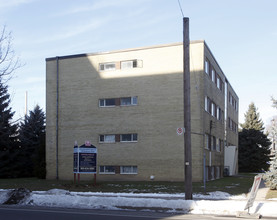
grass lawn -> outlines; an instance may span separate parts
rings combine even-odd
[[[81,181],[80,184],[74,184],[73,181],[53,180],[45,180],[33,178],[21,178],[17,179],[0,179],[0,189],[26,188],[32,191],[44,191],[55,188],[59,189],[63,189],[71,191],[79,191],[102,192],[122,192],[145,193],[184,193],[185,191],[183,182],[97,182],[96,186],[93,185],[93,177],[90,182],[88,181]],[[244,193],[248,193],[253,183],[254,175],[238,175],[240,176],[227,177],[220,179],[212,181],[206,182],[206,192],[220,191],[227,192],[233,195],[236,195]],[[206,193],[202,182],[200,183],[193,183],[193,193]]]
[[[277,198],[277,190],[269,190],[267,194],[266,199]]]

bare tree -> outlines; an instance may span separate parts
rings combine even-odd
[[[272,107],[273,106],[275,108],[277,108],[277,99],[274,99],[273,95],[271,98],[271,99],[273,103]]]
[[[4,79],[8,81],[12,77],[12,73],[17,69],[22,66],[20,63],[19,59],[15,54],[15,52],[12,47],[12,42],[13,38],[12,37],[12,33],[7,31],[5,25],[0,31],[0,79]]]

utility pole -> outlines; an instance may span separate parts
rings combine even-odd
[[[192,200],[192,172],[191,139],[191,114],[190,91],[190,60],[189,55],[190,57],[189,48],[190,44],[189,35],[189,18],[184,17],[183,20],[183,76],[184,98],[184,126],[185,130],[184,137],[184,158],[185,174],[185,199],[188,200]]]

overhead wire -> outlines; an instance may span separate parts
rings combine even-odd
[[[179,7],[182,15],[184,18],[184,14],[179,0],[178,1]]]

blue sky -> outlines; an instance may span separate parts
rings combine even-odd
[[[13,39],[13,47],[24,66],[16,71],[14,79],[9,82],[13,110],[16,111],[16,117],[24,116],[25,102],[25,91],[28,91],[28,109],[32,110],[37,103],[45,110],[45,58],[59,56],[83,53],[88,53],[155,45],[182,41],[182,15],[177,0],[45,0],[0,0],[0,25],[6,25],[8,30],[12,31]],[[218,0],[180,0],[185,17],[190,17],[190,40],[205,40],[240,99],[240,122],[244,122],[244,114],[247,110],[250,103],[254,102],[264,122],[267,123],[272,116],[277,114],[277,110],[272,108],[271,96],[277,97],[277,76],[276,72],[277,54],[277,0],[234,0],[230,1]]]

